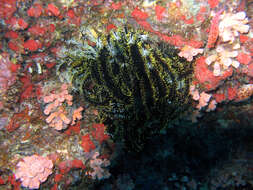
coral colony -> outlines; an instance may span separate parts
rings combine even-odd
[[[32,155],[34,156],[28,156],[23,159],[25,161],[20,161],[17,165],[18,168],[17,169],[15,173],[15,177],[18,179],[21,179],[22,183],[22,186],[27,187],[31,189],[38,189],[40,185],[40,183],[43,183],[52,172],[53,164],[53,162],[49,159],[48,158],[36,155]]]
[[[248,161],[253,159],[252,152],[252,132],[248,132],[252,128],[253,62],[252,2],[245,0],[160,0],[122,0],[57,0],[53,1],[39,0],[30,1],[14,0],[0,0],[0,182],[0,189],[51,189],[147,189],[153,186],[163,189],[222,189],[252,189],[253,166]],[[229,149],[222,150],[223,146],[210,146],[220,141],[227,142]],[[200,166],[204,154],[211,167]],[[206,153],[199,151],[203,145]],[[140,167],[144,163],[150,167]],[[244,132],[233,131],[237,128]],[[237,145],[244,148],[234,149]]]
[[[44,113],[45,115],[49,115],[46,119],[46,121],[49,125],[57,130],[61,130],[67,128],[68,123],[69,124],[73,125],[77,122],[75,121],[78,120],[82,119],[82,113],[83,109],[82,107],[76,108],[78,109],[73,110],[72,117],[70,118],[68,117],[69,113],[67,112],[66,108],[63,104],[66,102],[67,107],[68,106],[72,106],[73,102],[72,103],[73,96],[69,94],[68,93],[68,85],[66,84],[62,84],[61,88],[61,92],[60,92],[56,94],[53,93],[43,98],[44,103],[47,103],[46,108],[45,106]]]

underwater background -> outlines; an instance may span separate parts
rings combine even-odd
[[[0,189],[7,190],[30,189],[53,190],[219,190],[253,190],[253,33],[252,28],[253,0],[86,0],[0,0],[0,170]]]

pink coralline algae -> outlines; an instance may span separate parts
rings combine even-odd
[[[10,61],[9,56],[7,53],[2,53],[0,56],[0,92],[4,92],[15,82],[17,77],[16,74],[17,69],[18,71],[19,65],[14,64]]]
[[[53,4],[48,4],[47,11],[48,9],[49,13],[54,15],[55,16],[59,16],[60,14],[60,12],[58,8]]]
[[[233,73],[233,71],[231,67],[227,69],[227,70],[223,72],[222,76],[214,76],[213,72],[209,70],[205,60],[206,58],[203,56],[200,57],[196,59],[196,65],[194,69],[194,74],[199,83],[206,89],[208,90],[212,90],[218,87],[221,82],[232,75]]]
[[[20,179],[22,183],[20,184],[24,187],[27,187],[31,189],[38,189],[41,183],[45,182],[50,174],[52,173],[53,163],[51,160],[46,157],[41,156],[37,155],[34,155],[23,158],[23,161],[20,161],[17,165],[17,170],[15,171],[15,175],[16,179]]]
[[[35,51],[41,47],[41,43],[39,41],[30,39],[31,40],[27,40],[24,44],[24,48],[25,48],[31,51]]]
[[[90,152],[92,150],[96,148],[89,135],[90,134],[85,134],[87,135],[82,136],[82,140],[81,145],[85,153],[86,152]]]
[[[17,39],[19,36],[17,32],[11,30],[7,32],[6,31],[5,36],[6,38],[15,39]]]
[[[210,111],[214,111],[216,108],[217,103],[216,100],[211,100],[208,106],[207,112],[208,111],[209,112]]]
[[[102,143],[102,142],[107,140],[109,139],[109,135],[105,134],[106,126],[103,124],[93,124],[93,126],[92,126],[94,130],[93,130],[91,134],[92,134],[93,138],[97,140],[101,145]]]
[[[157,5],[156,5],[155,9],[157,20],[162,20],[163,16],[164,13],[166,9],[164,7]]]
[[[223,12],[221,11],[220,11],[217,13],[216,14],[211,21],[210,31],[208,36],[208,40],[207,47],[210,48],[214,47],[214,45],[216,42],[219,35],[219,24],[220,14]]]
[[[219,2],[219,0],[208,0],[208,5],[209,3],[210,8],[214,8],[218,6]]]
[[[116,3],[112,2],[111,7],[113,10],[120,10],[122,7],[122,3],[120,2]]]
[[[80,107],[76,109],[73,111],[72,121],[71,125],[75,125],[77,120],[81,120],[82,118],[82,111],[84,110],[83,107]]]
[[[23,30],[27,28],[28,26],[28,24],[24,19],[16,17],[11,17],[10,19],[6,20],[5,19],[5,23],[9,25],[9,27],[13,30]]]
[[[235,100],[239,102],[239,101],[243,101],[249,99],[253,94],[253,84],[246,84],[244,85],[243,85],[238,89],[237,96]]]
[[[237,59],[240,63],[247,65],[251,62],[252,58],[249,54],[245,53],[242,53],[242,52],[238,54]]]
[[[148,18],[148,14],[147,13],[142,11],[141,11],[137,6],[131,14],[132,17],[137,20],[146,20]]]
[[[27,12],[28,15],[33,17],[37,18],[41,15],[43,11],[43,7],[39,4],[38,3],[34,3],[33,7],[29,8],[29,10]]]
[[[16,10],[16,0],[1,0],[0,3],[0,18],[8,19],[9,18],[13,15]]]

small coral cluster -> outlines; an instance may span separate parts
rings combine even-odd
[[[13,64],[10,59],[9,55],[7,53],[4,53],[0,54],[0,93],[3,92],[5,92],[16,80],[17,76],[16,72],[19,67],[19,65]]]
[[[208,93],[204,91],[200,92],[200,90],[195,86],[197,85],[192,85],[191,84],[190,89],[189,93],[193,97],[191,98],[197,102],[196,106],[197,110],[195,111],[193,115],[198,115],[200,110],[204,110],[208,112],[216,109],[216,105],[224,101],[230,101],[232,100],[236,102],[244,101],[249,99],[253,94],[253,84],[244,84],[244,85],[232,87],[227,86],[224,88],[218,90],[214,93]]]
[[[223,73],[223,71],[228,69],[231,65],[235,68],[238,68],[240,64],[237,60],[233,59],[236,58],[238,55],[238,51],[235,51],[241,46],[235,46],[233,49],[235,50],[230,50],[230,51],[224,49],[224,47],[220,46],[219,45],[216,49],[216,54],[211,55],[206,58],[206,64],[209,65],[213,63],[213,72],[214,76],[221,76]]]
[[[243,85],[238,89],[236,101],[242,101],[247,99],[253,95],[253,84],[247,84]]]
[[[93,178],[91,179],[95,179],[97,178],[98,180],[105,179],[110,177],[110,175],[109,171],[105,168],[110,165],[110,161],[106,159],[104,159],[98,158],[99,154],[99,152],[95,152],[95,153],[90,161],[90,167],[91,167],[93,171],[87,173]]]
[[[211,111],[215,109],[216,107],[217,102],[213,99],[214,100],[211,100],[212,94],[209,94],[205,92],[204,91],[200,93],[198,89],[197,89],[195,85],[191,85],[190,88],[190,95],[192,96],[193,100],[198,101],[198,103],[196,107],[199,111],[200,110],[204,107],[208,105],[207,111]]]
[[[250,52],[251,51],[250,46],[246,45],[243,41],[244,38],[248,39],[251,34],[249,22],[245,12],[237,12],[230,7],[227,11],[221,10],[214,15],[210,25],[207,45],[208,51],[206,51],[204,56],[197,58],[194,72],[196,80],[190,88],[190,94],[194,100],[198,102],[196,112],[199,113],[199,110],[211,111],[215,109],[217,104],[224,101],[240,101],[248,99],[253,94],[252,91],[251,79],[249,77],[240,75],[240,73],[246,74],[250,76],[251,65],[252,60]],[[183,48],[180,53],[183,55]],[[240,81],[237,80],[240,76]]]
[[[38,189],[41,183],[45,182],[50,174],[52,173],[53,163],[51,160],[46,157],[41,156],[37,155],[31,155],[33,156],[28,156],[23,158],[23,161],[20,161],[17,165],[17,170],[15,171],[15,175],[16,179],[20,179],[23,187],[27,187],[31,189]]]
[[[219,44],[216,48],[213,54],[209,55],[206,59],[206,63],[207,65],[211,65],[212,63],[214,77],[215,76],[220,76],[231,66],[232,66],[237,69],[240,65],[240,61],[238,61],[238,55],[243,51],[240,44],[239,39],[239,34],[244,34],[249,32],[250,26],[246,23],[248,23],[248,20],[245,12],[241,12],[233,13],[229,12],[225,12],[219,16],[220,21],[218,25],[219,43]]]
[[[236,37],[239,37],[239,33],[246,33],[249,31],[250,27],[248,24],[248,19],[246,18],[246,14],[245,12],[241,12],[233,13],[227,12],[229,13],[222,14],[220,17],[221,20],[219,24],[219,35],[221,38],[223,43],[224,42],[234,42]]]
[[[59,93],[52,93],[49,95],[44,97],[43,101],[47,104],[44,110],[44,115],[49,115],[46,119],[46,121],[49,125],[57,130],[61,130],[67,128],[68,124],[74,125],[76,121],[76,120],[80,120],[82,117],[81,111],[82,113],[83,109],[82,106],[74,110],[72,116],[71,115],[65,108],[65,107],[70,106],[72,106],[73,102],[72,103],[73,96],[68,93],[68,86],[67,84],[63,84]]]
[[[187,61],[192,61],[194,56],[199,55],[197,54],[201,54],[203,53],[203,49],[199,49],[192,47],[188,45],[185,45],[181,50],[178,55],[181,57],[183,57],[187,59]]]

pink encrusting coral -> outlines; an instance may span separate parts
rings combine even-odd
[[[222,76],[224,72],[226,72],[231,66],[237,69],[240,65],[240,63],[247,65],[251,59],[249,55],[241,45],[239,41],[239,34],[248,33],[250,29],[250,25],[247,25],[248,21],[246,17],[246,12],[239,12],[235,13],[229,12],[224,12],[220,17],[220,22],[218,23],[219,29],[218,27],[217,31],[219,35],[218,44],[215,50],[215,54],[210,55],[205,59],[207,66],[212,64],[214,76]]]
[[[200,108],[207,106],[210,99],[212,95],[211,95],[207,93],[203,92],[200,94],[199,103],[197,106],[198,109],[202,109]]]
[[[213,63],[213,69],[214,76],[220,76],[232,65],[236,70],[240,65],[240,63],[247,65],[251,59],[249,55],[241,46],[239,42],[239,34],[245,34],[249,32],[250,28],[248,24],[248,20],[245,12],[239,12],[235,13],[229,12],[224,12],[220,17],[219,27],[217,31],[219,35],[219,44],[216,48],[215,54],[209,55],[206,59],[206,63],[209,65]]]
[[[16,179],[20,179],[22,183],[20,184],[24,187],[26,187],[32,189],[38,189],[41,183],[45,182],[50,174],[52,173],[53,163],[51,160],[46,157],[45,157],[38,155],[31,155],[33,156],[28,156],[23,158],[23,161],[20,161],[17,165],[17,170],[15,171],[15,175]]]
[[[189,90],[189,94],[192,96],[193,100],[198,101],[200,97],[198,89],[197,90],[195,85],[191,85]]]
[[[81,120],[82,119],[82,115],[83,107],[80,107],[76,109],[73,111],[72,120],[72,121],[71,125],[75,125],[76,124],[76,120]]]
[[[246,13],[244,12],[231,13],[227,12],[229,13],[224,13],[224,14],[220,16],[221,22],[220,20],[219,27],[219,35],[221,38],[223,42],[232,42],[236,39],[235,38],[239,36],[239,33],[248,33],[250,28],[250,27],[248,24],[247,26],[248,20],[246,17]]]
[[[240,66],[240,63],[236,60],[235,59],[238,54],[238,50],[237,50],[240,46],[241,45],[237,44],[238,48],[236,47],[235,46],[232,50],[228,50],[226,49],[222,46],[221,45],[217,46],[216,51],[216,53],[209,56],[205,59],[205,61],[207,65],[211,65],[213,62],[213,72],[214,76],[219,76],[223,75],[224,72],[227,71],[230,66],[234,66],[232,67],[237,68]]]
[[[196,87],[195,85],[191,85],[190,88],[190,92],[189,92],[193,99],[193,100],[198,101],[198,105],[195,107],[199,110],[200,110],[204,107],[207,106],[212,96],[212,95],[205,92],[204,92],[199,93],[199,91]],[[216,101],[211,101],[208,107],[209,112],[210,111],[215,109],[216,107]]]
[[[106,159],[102,159],[97,156],[99,156],[99,152],[95,152],[95,153],[90,161],[90,166],[93,170],[92,172],[88,172],[86,173],[92,177],[92,179],[96,179],[97,178],[99,180],[109,178],[111,174],[110,175],[109,171],[105,168],[110,165],[110,161]]]
[[[0,56],[0,92],[5,92],[11,85],[15,83],[17,77],[17,73],[16,72],[19,68],[20,66],[15,64],[10,61],[9,54],[5,53],[2,53]]]
[[[224,10],[220,10],[219,12],[214,15],[211,21],[210,31],[208,36],[208,40],[207,47],[210,48],[214,47],[215,44],[219,35],[219,29],[218,31],[219,23],[220,16],[223,11]]]
[[[194,56],[198,55],[196,54],[201,54],[203,53],[203,49],[200,49],[194,48],[188,45],[185,45],[181,50],[179,54],[177,54],[181,57],[183,57],[187,59],[187,61],[192,61]]]
[[[217,103],[216,100],[211,100],[208,106],[207,112],[208,111],[214,111],[216,108]]]
[[[73,102],[72,103],[73,96],[68,93],[68,84],[62,84],[60,92],[56,93],[52,93],[49,95],[44,97],[43,101],[47,104],[44,110],[44,115],[49,115],[46,119],[46,121],[49,125],[57,130],[61,130],[67,128],[68,124],[74,125],[76,121],[82,119],[82,115],[81,113],[83,110],[82,106],[78,108],[74,110],[73,109],[73,113],[70,113],[66,108],[66,106],[72,106]]]
[[[65,110],[62,106],[62,105],[65,101],[70,107],[72,104],[72,99],[73,99],[72,95],[69,95],[68,92],[67,88],[68,88],[67,84],[63,84],[61,87],[61,91],[58,93],[53,93],[49,95],[44,97],[43,101],[45,102],[43,103],[48,103],[45,108],[44,110],[44,114],[49,115],[46,119],[46,121],[49,125],[57,130],[62,130],[67,125],[71,123],[71,119],[70,118],[69,119]]]
[[[243,85],[238,89],[237,96],[235,100],[239,102],[239,101],[243,101],[249,99],[253,94],[253,84],[246,84],[244,85]]]

